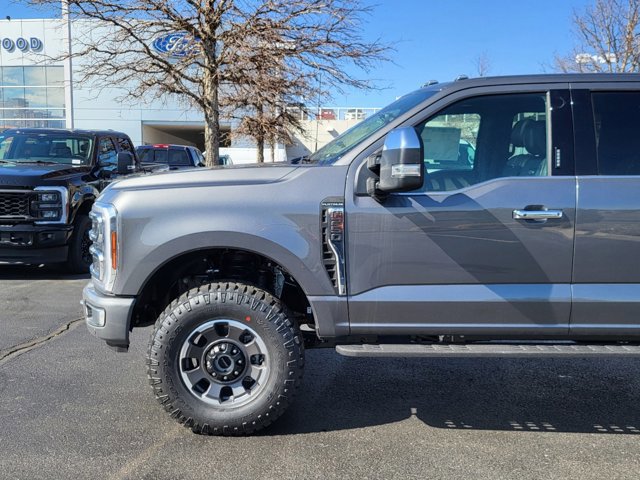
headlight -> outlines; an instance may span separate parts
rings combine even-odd
[[[89,235],[93,243],[90,249],[93,259],[92,265],[90,269],[94,281],[101,286],[107,291],[111,291],[114,285],[118,267],[119,246],[118,235],[118,224],[117,211],[112,205],[96,202],[89,216],[92,221],[92,228]]]
[[[57,223],[66,223],[68,216],[68,190],[64,187],[36,187],[34,191],[36,195],[30,206],[30,214],[38,224]]]

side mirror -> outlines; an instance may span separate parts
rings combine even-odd
[[[387,134],[381,154],[371,157],[368,162],[368,168],[377,175],[378,179],[369,179],[367,186],[368,193],[378,199],[382,199],[389,193],[409,191],[420,188],[424,181],[424,148],[422,140],[414,128],[410,127],[402,127],[391,131]]]
[[[117,173],[120,175],[126,175],[132,173],[135,169],[135,162],[134,157],[131,152],[123,151],[118,153],[117,158]]]

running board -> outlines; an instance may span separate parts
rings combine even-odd
[[[351,357],[447,357],[451,358],[460,357],[514,357],[518,358],[537,357],[599,357],[603,356],[618,357],[640,357],[640,345],[590,345],[566,343],[562,344],[531,344],[485,343],[483,344],[383,344],[379,345],[373,344],[341,345],[336,346],[337,353]]]

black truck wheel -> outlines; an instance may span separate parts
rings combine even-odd
[[[74,229],[69,246],[68,256],[66,265],[66,269],[73,273],[87,273],[92,262],[92,257],[89,251],[91,245],[91,241],[89,237],[89,231],[92,225],[90,218],[86,215],[80,215],[76,218]]]
[[[149,381],[159,402],[172,417],[197,433],[215,435],[240,435],[252,433],[266,427],[282,414],[291,402],[301,382],[304,363],[304,353],[301,335],[279,299],[258,288],[236,283],[213,283],[191,290],[172,302],[159,317],[149,343],[147,362]]]

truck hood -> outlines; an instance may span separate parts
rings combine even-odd
[[[0,164],[0,188],[4,186],[21,187],[33,187],[41,185],[65,185],[69,179],[75,177],[87,174],[91,171],[91,167],[73,167],[70,165],[49,165],[27,164],[18,164],[14,165],[6,164]]]
[[[202,168],[196,168],[188,170],[157,173],[140,177],[123,179],[111,185],[110,189],[117,190],[159,189],[164,188],[184,188],[193,186],[238,185],[260,184],[277,182],[300,167],[283,163],[281,164],[265,164],[235,165],[222,167]]]

